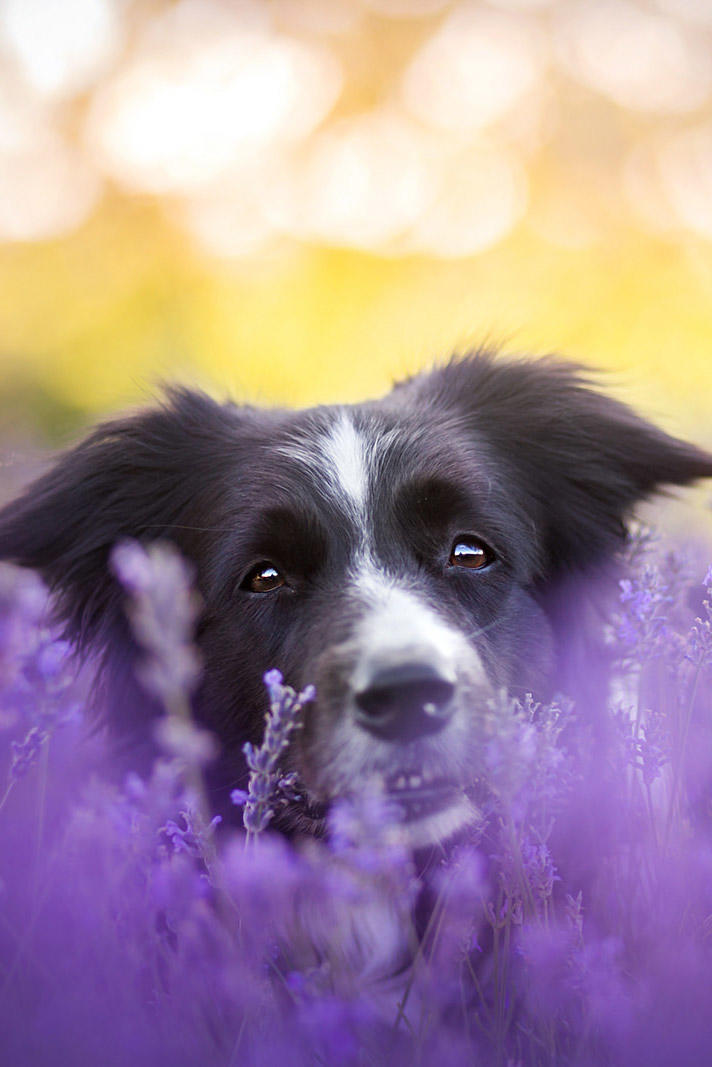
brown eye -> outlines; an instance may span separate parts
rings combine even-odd
[[[470,536],[458,538],[455,542],[449,557],[449,565],[474,570],[481,570],[489,566],[496,558],[495,554],[485,543],[478,539]]]
[[[256,593],[268,593],[274,591],[287,584],[285,578],[273,564],[267,561],[263,561],[252,568],[243,581],[241,587],[242,589]]]

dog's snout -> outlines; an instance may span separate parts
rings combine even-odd
[[[355,694],[356,718],[360,725],[374,735],[387,740],[408,740],[441,730],[452,717],[455,686],[433,668],[425,664],[404,664],[378,671],[366,686]]]

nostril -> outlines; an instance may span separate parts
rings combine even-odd
[[[392,711],[400,709],[404,711],[421,708],[428,714],[436,716],[449,704],[453,694],[454,687],[446,681],[428,680],[422,681],[409,681],[401,683],[375,684],[356,695],[356,702],[363,711],[374,717],[379,717]]]
[[[391,739],[408,739],[440,730],[450,720],[455,686],[432,668],[422,665],[409,664],[377,672],[368,686],[355,694],[358,721],[368,730],[378,736]]]

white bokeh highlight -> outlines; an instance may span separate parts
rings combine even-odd
[[[189,192],[207,184],[231,168],[253,166],[268,149],[304,138],[327,115],[340,93],[341,75],[337,62],[325,49],[277,34],[249,20],[237,19],[225,26],[219,19],[214,33],[175,41],[154,31],[156,46],[138,59],[98,94],[90,110],[87,127],[88,139],[109,174],[131,189],[158,194]],[[193,28],[186,20],[186,33]]]
[[[296,250],[302,242],[387,255],[473,256],[505,239],[525,218],[529,231],[559,247],[581,249],[603,240],[612,227],[638,225],[652,234],[678,240],[686,233],[712,241],[712,0],[176,0],[0,0],[0,241],[37,241],[66,235],[92,217],[107,179],[124,193],[153,197],[173,223],[213,256],[244,259],[278,247]]]
[[[543,40],[529,21],[465,2],[460,4],[414,57],[403,78],[402,93],[405,104],[417,117],[442,129],[459,133],[473,133],[505,117],[525,97],[535,92],[545,69]]]
[[[317,136],[307,150],[265,188],[266,211],[277,228],[308,240],[367,249],[385,246],[415,222],[435,192],[435,181],[429,165],[427,136],[413,123],[394,112],[383,110],[354,117],[335,124]]]
[[[659,153],[659,165],[663,188],[677,217],[687,228],[708,239],[712,239],[712,122],[702,126],[687,130],[675,136],[661,146]]]
[[[87,219],[97,204],[101,189],[101,183],[95,171],[74,147],[61,138],[51,123],[52,113],[38,101],[27,98],[0,81],[0,241],[15,242],[44,240],[59,237],[74,230]]]
[[[492,146],[474,146],[457,156],[443,178],[438,196],[425,210],[410,236],[409,245],[412,250],[440,257],[461,257],[474,255],[496,244],[506,236],[523,216],[527,205],[527,183],[525,170],[513,152]]]
[[[118,5],[110,0],[0,0],[0,42],[4,43],[27,83],[37,92],[51,96],[68,96],[89,86],[103,73],[118,53],[123,34]]]
[[[661,14],[645,10],[625,0],[575,0],[559,6],[557,37],[557,54],[563,66],[572,77],[624,107],[647,113],[684,113],[694,110],[707,100],[712,90],[712,66],[709,43],[689,32],[678,22]]]

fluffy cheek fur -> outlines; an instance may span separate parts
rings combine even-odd
[[[551,684],[556,655],[557,636],[547,613],[527,589],[514,585],[500,606],[495,625],[483,636],[481,651],[488,673],[497,687],[505,687],[514,695],[520,696],[528,692],[541,695],[546,694]]]

